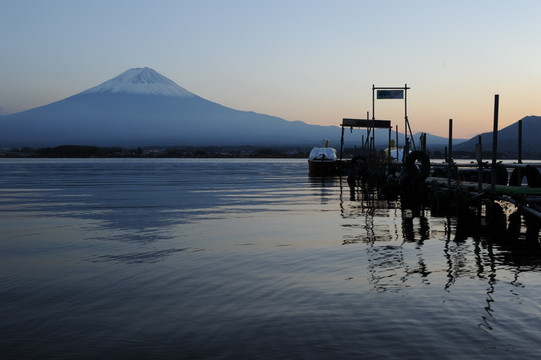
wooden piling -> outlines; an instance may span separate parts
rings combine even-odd
[[[447,168],[448,182],[448,186],[449,190],[451,189],[452,171],[452,165],[453,159],[452,161],[453,153],[452,149],[453,129],[453,120],[449,118],[449,137],[448,141],[449,151],[447,158],[447,162],[448,164]]]
[[[344,143],[344,126],[342,126],[341,135],[341,139],[340,156],[340,162],[342,162],[343,147]]]
[[[396,141],[396,159],[397,163],[399,160],[399,142],[398,129],[398,125],[396,125],[395,133]],[[403,152],[403,156],[404,158],[404,154]]]
[[[493,133],[492,155],[491,178],[491,191],[493,194],[495,190],[496,180],[496,170],[497,152],[498,130],[498,123],[499,101],[499,96],[500,95],[496,94],[494,100],[494,110]]]
[[[480,134],[478,137],[478,142],[476,145],[476,157],[478,168],[478,191],[480,194],[483,190],[482,186],[483,182],[483,174],[482,153],[482,137]]]
[[[392,127],[389,127],[388,134],[388,150],[387,164],[387,168],[390,169],[391,165],[391,147],[392,131]]]
[[[518,125],[518,132],[519,130],[518,137],[518,163],[521,164],[522,164],[522,120],[519,120]]]

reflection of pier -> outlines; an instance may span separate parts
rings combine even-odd
[[[487,229],[472,232],[469,224],[454,216],[437,217],[431,216],[429,209],[422,209],[418,215],[406,208],[402,208],[399,201],[381,201],[375,196],[365,200],[350,201],[343,199],[341,205],[344,222],[343,226],[348,228],[341,241],[344,246],[364,246],[367,258],[367,280],[376,292],[399,292],[419,286],[439,286],[451,294],[456,282],[476,279],[486,283],[486,289],[481,304],[482,314],[478,322],[479,329],[491,330],[494,323],[494,299],[499,290],[508,286],[521,288],[521,274],[541,271],[541,248],[538,243],[497,241],[490,237]]]
[[[476,145],[477,161],[470,164],[459,164],[454,161],[452,149],[452,120],[450,120],[449,142],[444,163],[430,162],[425,146],[421,140],[420,150],[413,151],[401,162],[393,162],[381,154],[373,151],[372,142],[362,141],[369,155],[352,158],[348,178],[340,178],[340,197],[344,234],[341,240],[344,246],[362,246],[367,258],[367,280],[377,292],[403,292],[407,294],[407,289],[422,286],[438,286],[449,294],[449,303],[459,300],[465,283],[473,281],[482,286],[478,301],[481,312],[477,324],[480,329],[491,331],[496,323],[494,299],[511,294],[519,298],[521,282],[533,272],[541,272],[541,249],[539,238],[541,223],[541,176],[537,169],[540,165],[524,164],[520,155],[517,163],[507,164],[497,161],[497,127],[498,97],[496,94],[492,162],[483,162],[481,141]],[[377,122],[345,119],[343,125],[376,127]],[[382,192],[383,185],[394,191]],[[521,154],[521,143],[519,139],[519,154]]]
[[[479,328],[492,329],[494,295],[502,283],[514,287],[520,287],[520,277],[523,272],[539,271],[541,267],[541,250],[539,239],[541,224],[541,176],[535,165],[523,163],[520,155],[517,163],[507,164],[497,161],[497,142],[498,94],[495,98],[493,142],[491,163],[482,160],[481,136],[476,147],[476,162],[469,164],[458,164],[453,160],[452,139],[452,119],[449,123],[449,145],[445,152],[445,161],[441,163],[431,162],[423,137],[420,142],[420,148],[410,153],[408,131],[404,140],[404,159],[395,162],[391,158],[391,127],[389,121],[375,119],[373,108],[372,119],[342,119],[342,139],[346,128],[367,128],[360,152],[348,162],[348,171],[340,181],[341,214],[346,223],[342,244],[346,246],[364,245],[368,259],[368,280],[376,291],[401,291],[419,284],[439,284],[449,293],[459,280],[476,279],[487,283],[483,304],[483,313]],[[387,154],[375,150],[374,129],[389,129],[389,150]],[[521,154],[521,126],[519,121],[519,154]],[[406,130],[409,125],[405,114]]]

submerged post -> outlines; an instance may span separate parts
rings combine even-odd
[[[498,136],[498,123],[499,101],[499,95],[497,93],[494,100],[494,116],[493,133],[492,156],[491,179],[491,192],[493,193],[495,192],[496,174],[497,146]]]

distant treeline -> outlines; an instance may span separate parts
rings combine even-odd
[[[0,157],[9,158],[136,158],[308,158],[311,148],[310,146],[282,147],[232,146],[222,147],[216,146],[152,147],[141,147],[134,149],[129,149],[118,147],[107,147],[72,145],[63,145],[61,146],[33,149],[28,147],[0,150]],[[457,159],[474,159],[476,156],[475,152],[463,151],[453,151],[453,157]],[[434,159],[441,159],[446,157],[445,150],[429,150],[429,156]],[[345,159],[350,158],[359,153],[359,148],[345,148],[343,156]],[[518,154],[514,153],[497,152],[497,159],[516,159]],[[523,154],[523,159],[541,159],[541,153],[534,153],[526,150]],[[491,151],[483,151],[483,159],[491,159]]]
[[[11,149],[0,151],[0,157],[8,158],[18,158],[22,157],[31,158],[236,158],[247,158],[251,157],[258,158],[307,158],[311,148],[301,147],[296,148],[288,147],[257,147],[253,146],[231,147],[208,146],[198,147],[148,147],[133,149],[129,149],[118,147],[107,147],[72,145],[64,145],[60,146],[34,149],[28,147]]]

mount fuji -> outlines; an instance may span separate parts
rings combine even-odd
[[[38,147],[55,146],[68,144],[78,145],[115,146],[133,147],[155,145],[317,145],[322,138],[329,138],[333,144],[339,143],[340,128],[336,126],[323,126],[311,125],[298,121],[287,121],[277,117],[251,112],[235,110],[207,100],[188,91],[152,69],[146,67],[130,69],[108,81],[72,96],[50,104],[14,114],[0,116],[0,146],[19,146]]]

